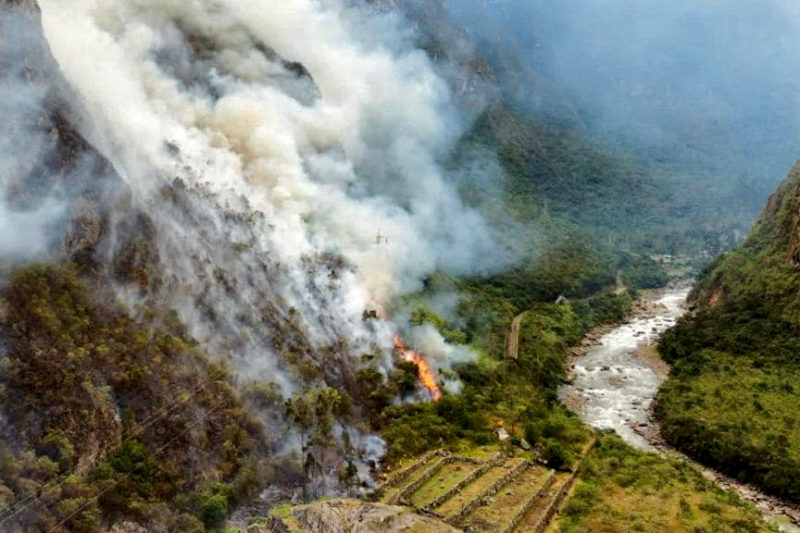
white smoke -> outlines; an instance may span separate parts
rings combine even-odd
[[[447,371],[455,364],[468,362],[475,359],[475,352],[464,346],[448,344],[437,329],[431,323],[426,323],[411,329],[409,341],[421,352],[425,354],[432,366],[441,370]],[[444,390],[455,395],[461,391],[461,382],[450,373],[446,372],[437,377],[444,381]]]
[[[368,366],[386,376],[393,366],[395,324],[364,318],[364,311],[421,288],[422,280],[437,268],[457,274],[496,268],[502,256],[486,222],[463,204],[442,166],[465,127],[447,87],[399,21],[389,15],[325,0],[40,0],[45,33],[60,68],[81,100],[83,134],[115,167],[154,226],[152,241],[132,247],[151,251],[161,271],[149,272],[155,295],[129,283],[118,286],[118,295],[134,310],[141,303],[176,309],[183,323],[210,353],[225,355],[240,379],[274,382],[285,397],[308,386],[322,385],[358,393],[357,370]],[[410,345],[421,350],[450,393],[461,388],[450,369],[453,363],[473,357],[467,349],[450,346],[430,325],[413,329]],[[383,452],[383,443],[356,422],[346,430],[355,435],[362,471]],[[132,248],[125,224],[112,224],[111,249]],[[263,413],[268,434],[283,434],[277,413]]]
[[[25,261],[42,258],[52,244],[53,228],[63,221],[66,209],[59,190],[55,190],[49,177],[46,162],[54,154],[56,143],[51,127],[42,120],[47,88],[31,82],[32,77],[27,70],[36,50],[35,36],[31,30],[32,20],[18,11],[2,9],[0,13],[0,117],[4,118],[0,137],[0,257],[4,261]],[[27,177],[32,183],[25,183]]]
[[[420,278],[438,267],[465,273],[492,253],[489,232],[479,216],[464,207],[453,188],[445,180],[438,164],[461,131],[446,85],[435,74],[424,54],[407,46],[406,34],[388,18],[344,7],[337,2],[222,1],[175,0],[164,2],[135,0],[41,1],[46,35],[63,70],[82,97],[95,128],[90,137],[140,195],[148,192],[157,182],[153,176],[179,176],[192,185],[202,184],[216,194],[243,194],[276,228],[270,246],[288,262],[296,263],[302,255],[321,249],[334,249],[355,266],[359,278],[351,312],[371,298],[381,301],[419,287]],[[259,50],[259,42],[307,70],[321,97],[306,105],[314,87],[306,87],[303,99],[281,82],[291,77],[280,60]],[[165,55],[184,57],[191,64],[186,75],[200,80],[195,86],[187,85],[176,68],[164,68],[158,60]],[[189,41],[212,42],[202,59]],[[379,231],[389,238],[389,245],[377,246],[374,235]],[[180,149],[180,162],[163,147],[168,143]]]

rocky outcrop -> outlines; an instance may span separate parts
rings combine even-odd
[[[314,503],[295,508],[292,513],[299,523],[303,531],[310,533],[396,533],[418,531],[429,533],[455,533],[459,530],[439,520],[418,514],[409,508],[350,500],[337,499]]]

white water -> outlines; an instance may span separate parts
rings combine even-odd
[[[688,294],[689,288],[668,289],[657,302],[658,306],[657,314],[651,318],[636,318],[604,335],[597,346],[590,348],[586,355],[574,361],[574,381],[560,390],[561,399],[571,397],[578,400],[580,417],[588,424],[599,429],[613,429],[627,442],[640,448],[652,450],[652,446],[634,430],[638,426],[645,427],[648,423],[648,410],[654,399],[659,386],[664,379],[646,363],[635,355],[636,348],[644,344],[651,344],[685,312],[683,305]]]
[[[637,431],[650,428],[649,411],[658,389],[666,376],[660,374],[636,355],[637,348],[643,345],[652,345],[685,311],[684,305],[689,288],[666,290],[658,300],[652,316],[638,317],[616,328],[601,338],[596,346],[591,347],[584,356],[575,360],[573,369],[574,381],[559,390],[561,400],[570,405],[580,405],[577,411],[584,422],[599,429],[612,429],[630,444],[645,450],[682,454],[663,444],[657,448]],[[705,475],[726,489],[735,491],[744,499],[755,503],[767,521],[777,526],[779,530],[789,533],[800,533],[800,528],[792,522],[797,520],[797,510],[760,492],[757,488],[745,485],[707,468],[697,465]]]

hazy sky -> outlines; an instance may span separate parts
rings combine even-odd
[[[749,173],[778,173],[762,177],[777,182],[791,163],[800,156],[800,3],[786,0],[715,0],[698,2],[693,0],[492,0],[477,1],[449,0],[449,10],[486,46],[499,45],[517,51],[534,69],[550,78],[577,103],[585,123],[598,131],[650,149],[664,147],[682,152],[695,163],[705,158],[723,160],[746,166]]]

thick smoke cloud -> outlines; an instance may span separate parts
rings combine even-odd
[[[703,168],[768,184],[771,189],[800,154],[800,6],[792,0],[750,1],[746,0],[676,1],[601,0],[533,1],[503,0],[462,2],[453,0],[446,3],[453,14],[491,49],[510,48],[531,68],[549,78],[577,105],[571,119],[586,126],[607,141],[622,141],[656,160],[672,159],[693,169]],[[532,108],[543,95],[526,93],[522,99]]]
[[[0,117],[4,117],[0,136],[0,258],[12,262],[35,259],[42,256],[52,244],[54,226],[64,218],[65,208],[58,192],[48,187],[47,178],[40,175],[43,161],[47,160],[55,149],[53,134],[41,120],[47,94],[45,89],[30,84],[26,67],[30,58],[26,57],[35,47],[30,29],[31,21],[16,11],[0,9]],[[38,183],[25,183],[29,179]]]
[[[507,260],[490,227],[475,210],[465,206],[443,164],[468,123],[452,100],[451,92],[398,15],[336,1],[172,0],[158,3],[142,0],[40,1],[46,37],[83,110],[81,133],[111,162],[132,191],[135,205],[153,221],[148,244],[135,243],[160,269],[145,268],[153,282],[149,295],[130,283],[117,286],[118,296],[134,310],[144,303],[177,310],[191,334],[213,353],[229,355],[239,378],[276,383],[285,396],[312,385],[347,387],[363,365],[386,373],[392,367],[394,324],[363,319],[365,309],[390,303],[399,295],[419,289],[426,276],[438,268],[453,273],[485,272],[502,266]],[[472,354],[450,346],[433,331],[415,331],[410,341],[429,354],[434,369],[444,371]],[[116,230],[111,247],[126,258],[131,238]]]
[[[460,200],[457,183],[480,180],[477,163],[462,181],[447,174],[443,165],[469,122],[425,53],[414,46],[415,36],[395,13],[342,1],[166,0],[40,0],[45,35],[62,72],[74,91],[82,135],[112,164],[131,191],[133,208],[143,215],[132,221],[112,212],[105,237],[118,297],[132,309],[173,309],[208,353],[223,355],[240,380],[274,383],[284,398],[308,388],[326,386],[358,394],[358,370],[368,367],[386,375],[393,368],[395,323],[371,319],[365,311],[391,304],[399,295],[420,289],[426,276],[438,269],[453,273],[481,273],[504,265],[505,256],[487,221]],[[467,349],[449,346],[433,328],[411,328],[408,343],[424,351],[450,391],[460,388],[448,370],[453,363],[474,357]],[[339,420],[337,435],[349,434],[362,459],[378,460],[384,446],[359,420]],[[281,404],[265,415],[265,440],[275,453],[297,458],[292,443],[285,442],[285,420]]]
[[[298,2],[142,2],[132,1],[72,2],[49,0],[42,2],[47,37],[64,72],[82,96],[96,128],[90,138],[115,163],[134,189],[143,193],[154,184],[153,173],[205,184],[215,192],[231,190],[244,195],[273,222],[277,234],[273,244],[290,260],[325,246],[340,252],[358,268],[368,297],[381,300],[417,287],[420,278],[437,267],[464,273],[494,257],[489,230],[476,213],[464,208],[453,188],[446,182],[438,164],[462,130],[445,84],[435,75],[424,53],[408,47],[407,35],[390,17],[365,18],[363,10],[346,9],[336,3]],[[177,146],[182,165],[192,170],[176,172],[176,155],[163,146]],[[389,246],[374,245],[377,231],[389,237]]]

